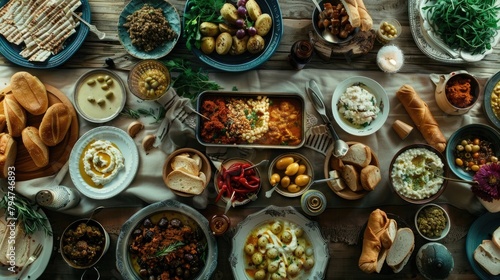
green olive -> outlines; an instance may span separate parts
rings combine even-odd
[[[300,187],[296,184],[290,184],[287,188],[288,191],[292,193],[295,193],[300,191]]]
[[[280,182],[281,178],[279,174],[277,173],[275,173],[271,175],[270,181],[271,185],[275,185],[276,183]]]
[[[283,188],[287,188],[290,184],[291,180],[290,177],[286,176],[285,176],[281,179],[280,184]]]
[[[279,170],[283,170],[287,168],[288,166],[294,162],[294,158],[290,156],[291,157],[284,157],[278,160],[276,164],[276,168]]]
[[[296,177],[294,181],[295,184],[301,187],[306,186],[310,181],[310,177],[307,175],[302,175],[304,174],[296,176]]]
[[[298,172],[299,168],[299,164],[297,162],[293,162],[295,163],[290,164],[286,167],[285,174],[289,176],[293,176],[294,175]]]

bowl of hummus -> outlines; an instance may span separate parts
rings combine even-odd
[[[391,162],[389,170],[390,182],[393,189],[399,197],[408,202],[415,204],[423,204],[431,202],[440,196],[443,192],[447,184],[447,180],[442,177],[447,177],[448,169],[445,158],[441,153],[431,146],[424,144],[413,144],[403,148],[396,153]]]

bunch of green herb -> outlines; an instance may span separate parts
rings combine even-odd
[[[186,13],[184,15],[184,26],[183,35],[186,39],[186,46],[189,51],[193,47],[200,48],[201,42],[201,34],[199,29],[200,23],[205,22],[220,23],[224,22],[220,14],[220,10],[224,4],[226,0],[189,0],[186,5],[187,5]]]
[[[121,114],[131,118],[138,119],[142,116],[151,117],[155,120],[153,123],[157,123],[161,121],[164,118],[166,111],[164,107],[159,107],[155,109],[151,108],[145,109],[146,108],[133,109],[126,107],[122,110]]]
[[[215,82],[209,80],[208,74],[200,68],[196,70],[192,68],[190,63],[186,60],[182,59],[173,59],[175,60],[166,61],[165,64],[169,69],[170,72],[180,72],[173,80],[171,85],[176,91],[179,96],[185,97],[190,99],[194,102],[199,94],[204,91],[209,90],[218,90],[223,88]]]
[[[52,231],[48,225],[48,219],[39,212],[38,213],[39,206],[31,202],[25,198],[19,195],[11,195],[5,194],[0,201],[0,208],[5,209],[5,213],[6,217],[15,218],[17,223],[22,223],[26,234],[30,235],[38,231],[42,230],[48,235],[52,235]]]
[[[180,241],[178,241],[170,244],[166,247],[164,247],[159,250],[155,253],[154,257],[160,257],[168,255],[170,253],[174,252],[181,247],[184,246],[184,243]]]
[[[454,49],[458,49],[475,54],[481,54],[492,48],[492,39],[500,28],[498,24],[498,13],[500,10],[500,6],[495,6],[496,0],[438,0],[434,3],[423,8],[427,13],[427,17],[433,29],[448,46]]]

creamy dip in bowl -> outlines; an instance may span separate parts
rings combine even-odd
[[[436,150],[430,146],[422,144],[415,144],[406,147],[397,152],[391,163],[389,172],[391,184],[394,190],[402,199],[415,204],[421,204],[426,203],[435,199],[443,192],[447,181],[441,177],[446,175],[447,167],[445,164],[444,156]]]

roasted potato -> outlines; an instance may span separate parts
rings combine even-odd
[[[245,53],[247,49],[247,43],[249,39],[249,37],[248,36],[244,36],[244,37],[240,39],[235,36],[233,36],[232,39],[232,44],[231,48],[229,52],[232,55],[239,55]]]
[[[219,23],[218,27],[220,32],[220,33],[225,32],[227,32],[232,35],[232,36],[236,34],[237,30],[236,28],[225,23]]]
[[[224,33],[219,34],[216,40],[215,49],[218,54],[221,55],[227,54],[231,49],[232,44],[233,40],[231,35],[227,32],[222,32]]]
[[[214,37],[218,35],[219,33],[219,29],[217,24],[210,22],[202,22],[200,25],[199,30],[200,28],[200,34],[201,32],[202,36],[207,36]]]
[[[202,37],[201,42],[201,49],[204,54],[211,54],[215,49],[216,42],[215,41],[214,37],[210,37],[208,36],[206,37]]]
[[[257,34],[261,36],[265,36],[271,29],[272,27],[272,19],[270,15],[266,13],[262,14],[256,19],[254,28],[255,27],[257,31]]]
[[[231,24],[235,24],[236,20],[240,17],[238,17],[237,9],[233,4],[229,3],[225,3],[222,7],[220,11],[221,16],[223,17],[225,21]]]
[[[265,45],[265,42],[262,36],[261,36],[257,34],[248,39],[247,45],[247,49],[250,53],[254,54],[260,52],[264,49]]]
[[[245,6],[248,14],[253,21],[256,21],[257,19],[262,13],[261,9],[257,2],[254,0],[250,0],[248,1],[247,1]]]

